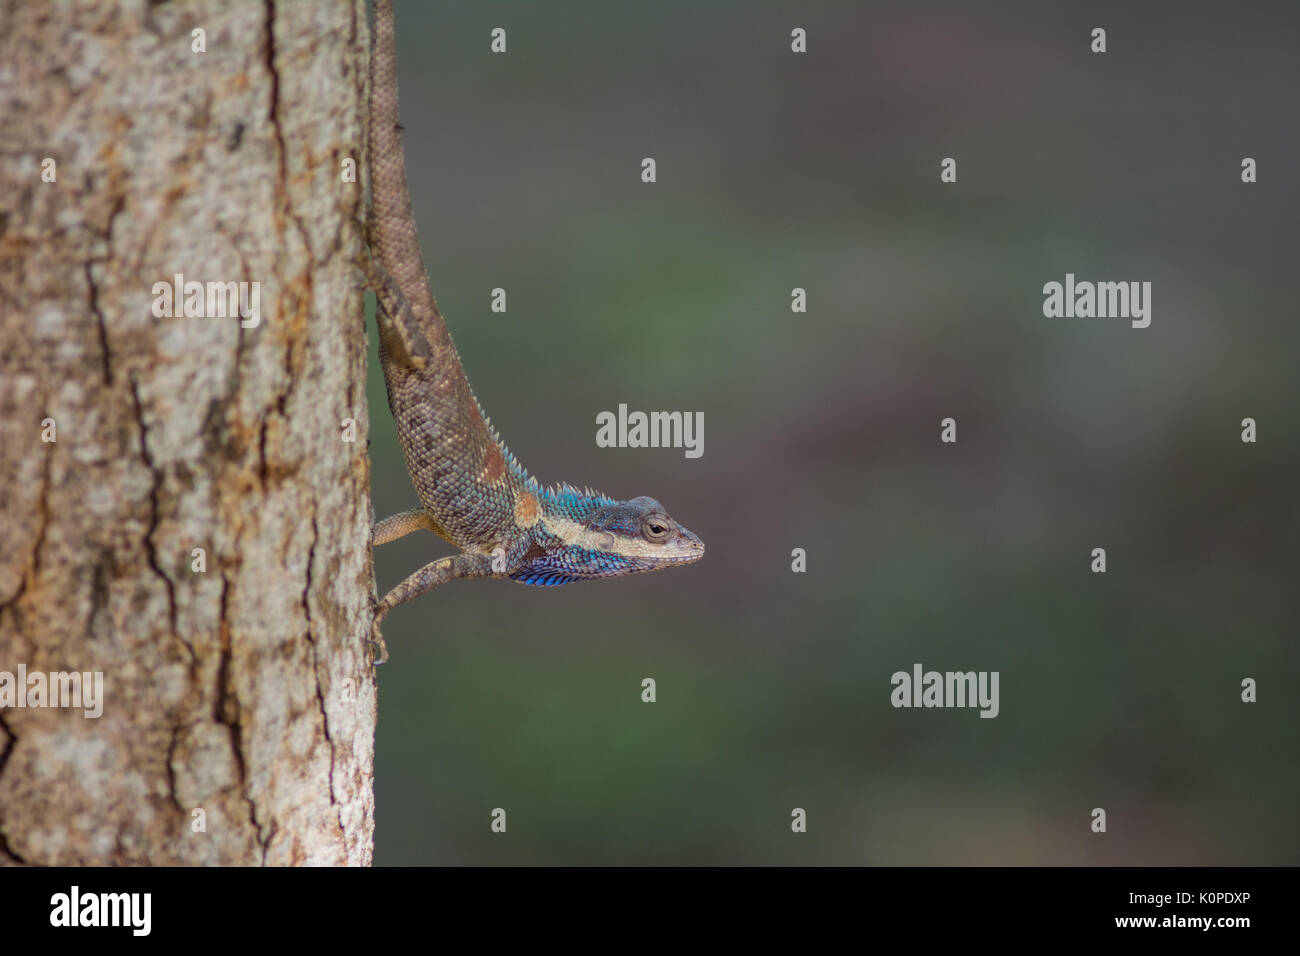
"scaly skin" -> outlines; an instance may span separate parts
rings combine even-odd
[[[379,648],[378,664],[388,657],[378,625],[390,609],[455,578],[507,577],[522,583],[548,586],[656,570],[696,561],[705,552],[701,539],[674,521],[657,501],[644,496],[620,502],[587,489],[582,491],[567,485],[544,489],[522,468],[491,427],[472,392],[444,320],[437,308],[423,263],[410,204],[400,134],[391,0],[377,0],[371,56],[369,166],[372,197],[368,226],[372,256],[367,276],[378,297],[379,351],[389,402],[408,469],[422,507],[378,522],[371,537],[376,546],[418,530],[432,530],[462,550],[457,555],[430,562],[388,593],[377,606],[372,638]]]

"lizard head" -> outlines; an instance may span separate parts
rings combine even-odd
[[[663,569],[693,562],[702,558],[705,548],[700,538],[674,520],[660,503],[652,498],[644,496],[623,501],[597,503],[580,519],[544,514],[534,537],[535,543],[522,564],[509,577],[527,584],[554,585]]]

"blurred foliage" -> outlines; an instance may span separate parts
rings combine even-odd
[[[1297,413],[1295,299],[1300,9],[1293,4],[1086,4],[502,3],[398,5],[400,76],[408,169],[429,272],[475,390],[517,455],[543,480],[586,483],[621,498],[651,493],[708,543],[705,561],[685,570],[551,590],[490,581],[458,583],[396,611],[385,624],[393,660],[382,669],[376,769],[377,863],[586,863],[1159,864],[1300,862],[1297,816]],[[1001,671],[1001,716],[889,707],[889,674],[912,666]],[[595,448],[595,413],[618,406],[705,411],[705,454]],[[1041,287],[1064,276],[1153,282],[1153,324],[1043,318]],[[381,517],[414,504],[373,358],[369,391],[375,508]],[[381,591],[448,547],[433,536],[410,537],[377,553]],[[1089,54],[1088,31],[1105,25],[1111,52]],[[939,420],[958,419],[958,445],[939,444]],[[809,54],[789,53],[791,27],[808,29]],[[1259,680],[1259,703],[1239,703],[1241,677]],[[790,834],[790,808],[808,809],[809,833]],[[1259,184],[1238,181],[1244,155],[1259,160]],[[489,833],[491,808],[508,809],[508,835]],[[494,26],[508,29],[508,54],[487,52]],[[943,156],[958,159],[958,184],[939,184]],[[808,289],[809,313],[790,313],[791,287]],[[1089,573],[1089,551],[1107,548],[1109,573]],[[1259,444],[1239,442],[1244,416],[1259,420]],[[1107,808],[1109,833],[1091,834],[1089,810]],[[658,183],[639,182],[641,157],[657,158]],[[789,572],[794,546],[809,550],[808,574]],[[507,289],[508,313],[489,312],[490,289]],[[644,676],[657,679],[658,703],[640,703]]]

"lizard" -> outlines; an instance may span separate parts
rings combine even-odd
[[[659,502],[648,495],[621,500],[564,483],[544,488],[510,453],[474,395],[432,291],[419,246],[406,177],[399,116],[392,0],[376,0],[370,59],[368,164],[371,198],[366,222],[370,255],[364,262],[367,283],[376,294],[380,362],[399,441],[421,507],[380,520],[372,529],[372,548],[419,530],[433,531],[460,550],[457,554],[432,561],[411,574],[376,603],[370,638],[378,665],[389,657],[379,624],[396,607],[454,579],[504,578],[532,586],[555,586],[662,569],[698,561],[705,553],[702,539],[674,520]]]

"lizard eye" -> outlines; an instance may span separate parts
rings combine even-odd
[[[653,514],[644,519],[642,525],[643,536],[648,540],[654,542],[661,542],[667,540],[675,530],[671,519],[661,514]]]

